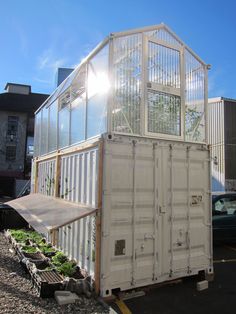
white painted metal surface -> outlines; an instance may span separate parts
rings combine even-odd
[[[136,140],[124,136],[111,141],[106,141],[104,151],[104,187],[102,232],[101,289],[102,296],[109,295],[114,287],[123,290],[194,274],[201,270],[212,272],[211,221],[210,182],[210,162],[209,151],[205,145],[180,143],[164,141]]]
[[[56,159],[49,159],[51,160],[44,161],[39,163],[38,168],[38,187],[37,191],[42,194],[50,196],[53,196],[54,194],[55,175],[56,175],[55,171]]]
[[[78,153],[70,154],[61,158],[60,197],[72,202],[84,204],[93,208],[97,208],[98,188],[98,161],[99,163],[98,147],[97,147]],[[80,267],[88,272],[89,275],[94,276],[95,250],[95,216],[91,215],[63,227],[59,229],[58,247],[71,258],[77,260]]]
[[[86,270],[88,274],[94,278],[95,260],[95,247],[96,243],[95,230],[95,219],[96,219],[94,215],[91,215],[76,221],[63,227],[59,228],[58,239],[58,248],[64,252],[70,259],[76,260],[81,268]]]
[[[70,201],[87,205],[96,208],[97,206],[97,183],[98,175],[97,177],[98,167],[98,149],[96,146],[95,148],[85,151],[64,156],[61,160],[60,192],[60,197]]]
[[[61,171],[58,175],[60,179],[60,184],[59,197],[70,202],[83,204],[92,208],[96,209],[98,200],[98,166],[99,162],[98,147],[93,147],[93,148],[80,152],[63,155],[60,160],[61,166]],[[58,248],[61,250],[71,258],[77,260],[79,266],[87,271],[89,275],[94,276],[95,250],[96,237],[95,236],[95,214],[80,219],[58,229]],[[38,192],[47,195],[54,195],[56,168],[56,159],[54,158],[47,161],[38,162]]]
[[[144,139],[122,136],[104,140],[103,173],[103,193],[101,251],[101,295],[106,296],[111,294],[112,289],[118,288],[125,290],[194,274],[202,270],[212,272],[211,206],[210,199],[210,156],[206,145],[181,143],[171,141]],[[97,205],[99,152],[97,146],[85,151],[62,156],[61,167],[60,196],[69,201],[86,204],[92,207]],[[94,276],[96,244],[96,217],[92,215],[59,228],[58,235],[58,247],[71,258],[77,260],[81,268],[86,269],[89,275]],[[50,164],[42,162],[40,176],[47,177],[42,171],[48,171]]]

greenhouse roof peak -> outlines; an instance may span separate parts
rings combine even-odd
[[[122,39],[122,37],[135,36],[141,35],[143,34],[161,45],[168,47],[175,50],[181,51],[184,49],[197,59],[201,64],[207,64],[190,48],[165,24],[166,23],[161,23],[156,25],[147,26],[139,28],[136,28],[124,31],[111,33],[102,41],[84,58],[80,62],[71,73],[56,89],[52,94],[42,105],[36,112],[36,113],[43,107],[57,98],[60,94],[66,90],[70,83],[76,76],[80,67],[94,57],[97,53],[114,39]]]

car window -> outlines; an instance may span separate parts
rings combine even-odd
[[[231,215],[236,214],[236,199],[233,199],[228,197],[226,198],[222,198],[215,202],[215,210],[217,213],[218,214],[227,215]]]

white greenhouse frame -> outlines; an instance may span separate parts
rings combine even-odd
[[[207,117],[206,106],[208,97],[207,92],[208,87],[207,76],[208,66],[164,24],[161,24],[156,26],[146,27],[125,32],[113,33],[102,41],[76,68],[68,77],[41,106],[36,112],[36,116],[41,113],[42,109],[47,108],[66,91],[70,89],[73,80],[84,65],[86,69],[86,74],[85,91],[86,95],[85,114],[85,128],[84,130],[85,138],[72,144],[70,135],[68,135],[69,140],[66,146],[59,146],[59,132],[58,113],[57,116],[57,137],[55,149],[50,151],[48,141],[49,117],[47,123],[46,147],[45,151],[41,150],[35,153],[36,157],[42,155],[48,154],[60,149],[75,145],[94,137],[101,136],[101,134],[106,133],[110,136],[114,134],[119,134],[140,137],[156,138],[190,142],[196,142],[205,144],[207,141],[207,134],[206,125]],[[139,133],[130,133],[123,131],[114,130],[112,126],[112,112],[115,111],[115,94],[114,87],[115,83],[114,70],[114,44],[117,39],[127,38],[133,35],[141,36],[141,54],[140,93],[140,116]],[[106,46],[108,46],[108,76],[110,88],[107,93],[106,114],[106,120],[105,129],[91,137],[87,136],[88,132],[88,64]],[[180,116],[179,135],[154,132],[148,131],[148,90],[162,94],[176,97],[180,97]],[[179,69],[180,83],[179,88],[148,81],[148,44],[149,42],[171,51],[179,52]],[[193,82],[194,85],[190,95],[196,103],[201,102],[204,119],[202,131],[205,134],[198,140],[186,137],[186,99],[187,95],[186,84],[186,52],[196,62],[199,64],[199,68],[192,70],[191,75],[195,71],[201,71],[200,82]],[[41,147],[44,141],[42,138],[42,127],[38,127],[36,122],[36,140],[35,147]],[[162,39],[148,36],[148,32],[160,32]],[[196,98],[199,86],[201,90],[201,99]],[[69,131],[71,134],[71,118],[69,118]],[[41,119],[39,125],[43,124]],[[190,123],[193,123],[191,119]]]

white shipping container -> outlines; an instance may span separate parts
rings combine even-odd
[[[119,288],[123,290],[147,285],[172,279],[195,274],[202,270],[212,274],[211,215],[210,182],[209,178],[210,168],[209,150],[206,145],[180,143],[176,142],[135,139],[122,136],[113,140],[106,140],[104,146],[104,171],[103,194],[102,223],[101,274],[101,292],[103,296],[110,295],[112,289]]]
[[[94,280],[102,296],[110,296],[113,289],[125,290],[149,285],[186,276],[194,275],[202,271],[209,274],[213,273],[210,177],[210,153],[207,145],[166,140],[158,140],[121,135],[108,136],[104,135],[101,139],[96,141],[88,148],[80,146],[73,152],[62,151],[60,158],[60,185],[59,198],[64,199],[68,202],[81,204],[97,210],[97,212],[76,218],[72,221],[55,228],[57,235],[49,234],[53,243],[72,259],[76,259],[80,267],[85,270]],[[55,162],[50,158],[48,162],[43,159],[38,165],[38,172],[41,178],[55,178],[56,172]],[[43,180],[38,180],[37,190],[41,189]],[[43,193],[47,196],[48,192],[46,188]]]

